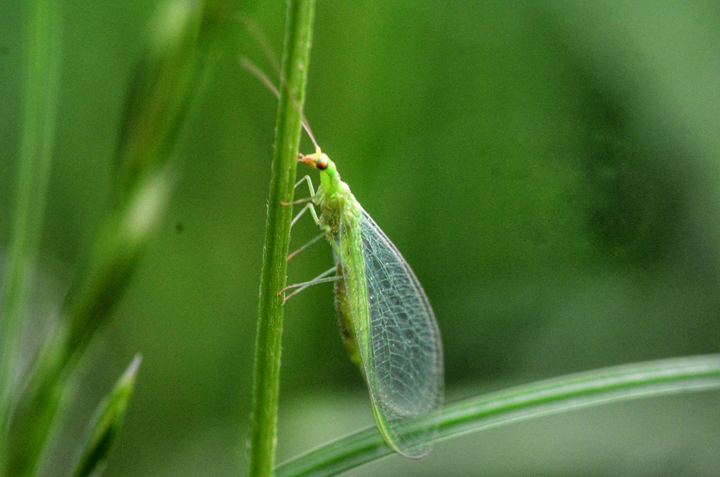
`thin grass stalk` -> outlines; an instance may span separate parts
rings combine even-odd
[[[283,310],[283,297],[278,293],[286,284],[286,257],[288,253],[292,208],[281,204],[293,201],[296,166],[301,131],[302,109],[304,101],[315,5],[314,0],[293,0],[288,3],[281,77],[280,97],[268,208],[259,307],[254,374],[253,401],[249,445],[249,473],[251,477],[272,475],[275,458],[277,431],[277,417]]]

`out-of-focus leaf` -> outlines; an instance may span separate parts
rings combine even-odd
[[[127,406],[132,395],[136,377],[142,358],[138,353],[125,372],[119,379],[110,395],[98,406],[93,418],[91,431],[80,458],[73,473],[73,477],[97,477],[101,475],[104,469],[110,449],[121,428]]]

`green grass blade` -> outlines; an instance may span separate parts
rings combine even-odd
[[[0,317],[0,476],[6,459],[6,441],[17,372],[17,362],[20,349],[22,326],[28,292],[32,284],[32,275],[35,264],[44,214],[54,140],[59,90],[62,36],[60,3],[52,0],[38,0],[28,3],[27,47],[26,56],[23,123],[18,168],[18,177],[13,227],[9,247],[9,260],[4,279]]]
[[[117,215],[113,214],[100,234],[99,243],[106,242],[106,253],[98,257],[93,266],[87,285],[80,296],[79,307],[66,309],[63,320],[53,332],[50,340],[46,343],[14,412],[9,438],[9,458],[5,475],[16,477],[33,475],[37,467],[48,437],[54,425],[66,384],[77,362],[87,347],[91,337],[107,320],[114,304],[126,286],[133,271],[146,247],[156,232],[164,211],[167,207],[174,182],[173,177],[166,168],[147,178],[143,187],[137,190],[127,205]]]
[[[281,78],[280,98],[268,209],[261,283],[254,375],[252,415],[249,444],[249,473],[250,477],[271,475],[275,456],[283,307],[283,298],[277,294],[285,286],[286,274],[286,257],[288,253],[292,208],[280,203],[292,201],[302,116],[315,6],[314,0],[291,0],[288,4]]]
[[[670,394],[720,389],[720,355],[707,355],[638,363],[602,369],[529,384],[461,401],[447,406],[443,409],[438,436],[439,441],[517,421],[610,403]],[[276,469],[276,477],[334,475],[393,453],[383,442],[376,429],[371,428],[349,436],[307,453],[283,464]],[[418,421],[417,426],[424,426],[423,421]]]
[[[99,477],[103,472],[110,449],[120,430],[129,401],[133,391],[137,373],[142,359],[140,355],[136,355],[124,374],[120,377],[111,393],[97,408],[92,421],[92,428],[73,475],[75,477]]]
[[[165,3],[155,19],[147,51],[134,79],[121,131],[113,196],[91,249],[63,305],[60,322],[43,347],[14,412],[9,434],[7,464],[0,476],[24,477],[34,474],[54,423],[66,383],[91,340],[107,321],[127,286],[148,245],[158,231],[175,182],[175,175],[169,162],[171,150],[205,67],[203,60],[209,52],[207,45],[218,29],[207,25],[216,21],[204,2],[174,0]]]

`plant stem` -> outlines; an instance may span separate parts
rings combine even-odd
[[[280,99],[276,131],[276,138],[271,180],[261,282],[254,376],[253,403],[250,434],[249,473],[251,477],[272,475],[275,457],[283,308],[283,297],[278,294],[286,284],[286,257],[288,253],[292,208],[281,204],[292,202],[293,198],[297,155],[301,131],[301,125],[315,5],[314,0],[291,0],[288,4],[281,78]]]
[[[61,20],[60,3],[52,0],[36,0],[29,4],[25,77],[24,110],[18,172],[18,185],[12,234],[9,249],[9,260],[2,292],[2,320],[0,324],[0,476],[5,465],[7,436],[11,403],[17,382],[17,363],[20,350],[22,324],[38,251],[44,213],[54,141],[60,78],[61,50]]]

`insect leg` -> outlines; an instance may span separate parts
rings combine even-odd
[[[306,203],[312,200],[312,197],[305,197],[307,198],[300,199],[290,202],[281,202],[279,203],[283,206],[289,206],[296,205],[304,203]]]
[[[286,257],[286,261],[288,261],[295,256],[318,241],[327,234],[324,227],[319,224],[319,218],[318,218],[314,208],[314,204],[311,202],[306,205],[293,219],[291,223],[291,229],[300,218],[308,209],[310,210],[314,220],[324,231],[315,237],[298,249],[291,253]]]
[[[322,232],[307,243],[298,249],[291,253],[286,257],[286,261],[288,262],[296,255],[300,253],[321,239],[326,235],[324,232]]]
[[[286,206],[291,205],[295,205],[312,201],[316,195],[309,175],[307,175],[300,179],[294,186],[295,190],[303,181],[307,182],[310,193],[310,197],[305,198],[296,200],[292,202],[281,202],[281,205]]]
[[[295,184],[295,188],[304,181],[307,183],[310,193],[310,197],[302,199],[289,203],[283,203],[283,205],[291,205],[309,202],[295,217],[291,223],[291,227],[295,224],[298,219],[309,209],[316,224],[322,228],[327,233],[326,227],[321,225],[320,220],[314,208],[314,204],[312,201],[317,197],[309,175],[306,175]]]
[[[295,184],[295,188],[305,180],[307,183],[312,196],[288,203],[282,203],[282,205],[293,205],[308,202],[302,209],[293,219],[290,226],[292,228],[295,224],[309,208],[315,222],[319,225],[319,219],[315,210],[313,202],[311,202],[315,194],[310,177],[308,174]],[[311,245],[317,242],[325,234],[322,233],[309,242],[289,255],[286,259],[288,261],[293,257]]]
[[[293,293],[285,297],[283,304],[284,303],[293,296],[297,294],[303,290],[311,286],[321,283],[335,281],[341,278],[336,276],[334,277],[329,277],[327,276],[336,271],[336,267],[335,266],[324,272],[315,278],[309,281],[291,285],[287,286],[278,292],[278,296],[288,290],[298,288]]]
[[[320,220],[317,215],[312,203],[306,205],[296,217],[292,220],[291,225],[291,229],[297,221],[305,212],[305,211],[310,210],[312,216],[317,225],[324,231],[299,248],[291,253],[286,257],[286,261],[288,261],[292,258],[320,240],[322,237],[327,235],[328,231],[325,229],[329,228],[320,224]]]
[[[301,211],[294,217],[291,223],[291,229],[300,218],[308,209],[312,209],[314,212],[314,208],[312,203],[308,203],[305,207],[303,207]]]
[[[306,175],[298,181],[293,188],[297,188],[304,180],[308,185],[309,190],[310,192],[310,196],[315,198],[316,194],[311,179],[309,175]]]

